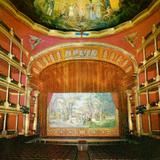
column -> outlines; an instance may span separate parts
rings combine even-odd
[[[137,135],[140,136],[141,135],[142,127],[142,122],[141,115],[139,114],[137,115],[136,113],[136,121]],[[138,92],[138,89],[136,92],[136,106],[139,106],[140,104],[140,96]]]
[[[136,120],[137,132],[138,136],[141,136],[142,126],[142,118],[140,114],[139,114],[137,115],[136,116]]]
[[[158,49],[157,44],[157,38],[155,34],[156,30],[157,29],[155,23],[152,27],[152,33],[154,37],[153,39],[154,41],[154,49],[155,47],[154,55],[156,56],[158,53],[157,47]]]
[[[128,108],[128,121],[129,127],[129,131],[133,131],[133,126],[131,114],[132,113],[131,104],[131,98],[130,100],[131,96],[131,91],[128,91],[127,94]]]
[[[9,107],[9,101],[8,103],[9,93],[9,87],[7,85],[6,94],[6,101],[5,99],[4,107],[7,107],[5,108]]]
[[[10,32],[12,36],[10,40],[10,44],[9,53],[9,57],[12,58],[13,57],[12,52],[13,40],[13,34],[14,36],[13,28],[11,28]]]
[[[5,107],[9,107],[9,101],[8,103],[9,93],[9,88],[7,85],[6,96],[6,100],[4,104]],[[11,81],[11,76],[10,78],[11,72],[11,66],[9,62],[8,65],[8,72],[7,79],[6,79],[9,84]],[[10,45],[9,54],[10,58],[12,58],[12,52],[11,54],[12,50],[12,37],[10,41]],[[12,28],[11,31],[11,35],[13,31],[13,30]]]
[[[148,80],[147,73],[147,69],[145,67],[144,71],[145,77],[145,88],[148,84]]]
[[[23,48],[21,48],[20,51],[20,65],[23,66]],[[23,39],[21,39],[21,44],[23,47]]]
[[[19,88],[20,87],[22,86],[21,81],[22,71],[20,69],[19,71],[18,84]]]
[[[12,54],[12,52],[13,40],[11,36],[9,48],[9,56],[12,60],[13,55]],[[11,80],[10,74],[11,70],[11,65],[9,63],[8,70],[8,75],[7,80],[10,84]],[[12,36],[14,33],[13,34],[13,29],[12,27],[10,32]]]
[[[3,128],[2,134],[5,135],[7,134],[6,126],[7,124],[7,113],[4,113]]]
[[[147,89],[146,92],[146,98],[147,102],[146,109],[149,110],[150,108],[149,95],[149,93]],[[150,113],[147,112],[148,119],[149,133],[150,135],[151,133],[151,118]]]
[[[12,65],[8,64],[8,71],[7,82],[10,83],[11,81],[11,66]]]
[[[26,98],[26,105],[29,109],[30,107],[30,100],[31,94],[30,96],[32,89],[33,88],[29,88],[27,89]]]
[[[159,99],[158,107],[160,107],[160,84],[158,87]]]
[[[160,71],[159,65],[157,60],[156,63],[156,72],[157,76],[156,77],[156,81],[159,81],[160,80],[159,69]]]
[[[25,130],[24,128],[25,135],[26,137],[29,133],[29,125],[30,119],[29,118],[29,114],[25,114]],[[30,96],[32,89],[30,88],[27,89],[26,98],[26,105],[30,110]]]
[[[147,63],[146,62],[146,53],[145,48],[144,46],[142,50],[143,54],[143,64]],[[144,45],[145,40],[143,36],[142,39],[142,45]]]
[[[147,63],[146,62],[146,54],[145,45],[143,48],[143,64]],[[144,71],[145,77],[145,85],[146,87],[148,83],[147,78],[147,71],[145,67]],[[142,37],[142,45],[144,45],[145,41],[144,37]]]
[[[149,94],[148,90],[146,90],[146,98],[147,102],[146,107],[147,110],[150,109]]]
[[[18,135],[18,125],[19,115],[17,113],[16,118],[16,123],[15,127],[15,131]]]
[[[149,112],[148,115],[148,120],[149,132],[150,136],[152,134],[152,130],[151,121],[151,116]]]
[[[23,126],[22,133],[24,136],[25,130],[25,114],[23,114]]]
[[[137,87],[138,91],[140,88],[140,84],[139,80],[141,79],[139,77],[140,71],[137,75]]]
[[[40,92],[38,91],[34,91],[35,100],[34,105],[34,112],[35,116],[34,117],[33,130],[36,131],[37,129],[37,123],[38,109],[38,96]]]
[[[25,114],[24,117],[24,125],[25,129],[24,127],[24,132],[25,136],[28,136],[29,134],[29,114]]]
[[[23,71],[19,70],[19,74],[18,85],[20,88],[22,86],[21,82],[22,72]],[[23,49],[21,47],[20,52],[20,65],[23,66],[22,60],[23,58]],[[21,44],[23,45],[23,40],[21,40]]]
[[[16,104],[17,110],[20,110],[20,92],[18,90],[17,97],[17,106]]]

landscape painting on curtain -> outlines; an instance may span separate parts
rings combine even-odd
[[[114,128],[116,124],[115,105],[112,98],[112,93],[51,93],[49,94],[48,95],[48,124],[50,128]]]

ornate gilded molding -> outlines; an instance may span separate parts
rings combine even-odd
[[[132,33],[124,37],[124,40],[129,43],[132,48],[136,48],[136,46],[135,42],[138,37],[137,36],[137,32],[133,32],[135,33]]]
[[[48,48],[31,57],[28,67],[28,73],[31,73],[31,69],[32,69],[34,65],[37,65],[40,70],[36,72],[39,74],[43,69],[50,65],[70,60],[79,60],[81,59],[105,61],[116,65],[124,69],[128,63],[129,64],[131,62],[134,72],[135,73],[137,73],[137,65],[138,67],[136,60],[132,54],[123,49],[113,45],[104,43],[90,42],[85,42],[81,43],[65,43]],[[131,66],[128,66],[128,70],[126,67],[126,73],[127,73],[131,70]],[[97,51],[96,48],[100,48]],[[107,57],[110,55],[111,58]],[[111,49],[111,51],[107,50]],[[72,49],[71,50],[71,51],[68,50]]]
[[[32,29],[51,36],[55,36],[65,38],[81,38],[79,37],[88,38],[98,38],[114,34],[127,29],[134,26],[145,18],[152,13],[153,10],[160,5],[160,0],[155,1],[155,2],[134,18],[131,20],[116,26],[116,27],[111,28],[102,30],[100,31],[86,31],[82,33],[80,32],[65,32],[52,29],[54,30],[52,30],[45,27],[34,22],[29,18],[15,8],[12,3],[7,0],[3,1],[0,1],[0,5],[7,9],[15,16],[28,25],[32,27]]]

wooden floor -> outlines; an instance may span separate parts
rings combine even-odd
[[[87,151],[79,151],[78,154],[78,160],[89,160],[88,153]]]

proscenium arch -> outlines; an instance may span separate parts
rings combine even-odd
[[[123,49],[113,45],[104,43],[88,42],[80,43],[76,42],[78,43],[66,43],[54,46],[51,47],[44,50],[31,58],[31,60],[29,64],[29,70],[28,70],[31,74],[32,68],[39,58],[45,57],[48,53],[53,52],[60,49],[65,48],[78,47],[76,48],[87,47],[93,48],[96,46],[103,49],[104,48],[105,49],[109,48],[114,51],[116,52],[117,51],[125,57],[127,57],[133,67],[133,71],[136,72],[138,67],[136,66],[138,66],[134,57],[135,56]],[[48,88],[54,88],[54,92],[70,92],[72,91],[67,89],[64,84],[60,82],[62,85],[61,84],[62,87],[66,88],[63,90],[59,90],[57,91],[54,87],[50,82],[55,83],[53,74],[47,71],[47,74],[49,74],[51,78],[47,78],[46,77],[46,76],[41,75],[46,78],[46,79],[46,81],[41,80],[40,77],[41,76],[33,75],[32,79],[35,83],[34,78],[39,80],[36,81],[38,81],[37,84],[42,83],[42,86],[38,86],[38,88],[41,92],[42,93],[41,96],[39,109],[41,114],[41,127],[42,125],[44,129],[45,128],[42,132],[41,130],[41,135],[42,135],[46,136],[47,134],[46,114],[46,110],[47,104],[46,106],[45,102],[47,98],[47,93],[49,92]],[[93,82],[93,88],[91,82],[91,89],[89,86],[89,91],[92,92],[102,92],[102,90],[98,89],[96,91],[95,86]],[[82,89],[79,85],[77,90],[76,91],[74,90],[73,89],[72,92],[87,92],[82,85]],[[119,97],[121,97],[122,99],[124,90],[124,88],[122,88],[118,89],[120,90],[116,89],[117,92],[120,92]],[[49,68],[49,66],[46,66],[41,70],[40,75],[44,71]],[[105,89],[103,92],[106,92],[106,87],[108,85],[105,83],[101,82],[101,84],[106,84],[104,87]],[[130,76],[132,76],[133,72],[131,72],[129,76],[127,74],[127,78]],[[50,66],[51,67],[55,65],[54,64],[53,62]],[[124,103],[124,100],[121,99],[119,100],[123,102],[122,103]],[[62,63],[66,61],[70,61],[68,60],[63,60]],[[114,67],[118,69],[119,69],[120,66]],[[79,80],[77,84],[82,83]],[[46,86],[45,85],[45,84],[49,84],[49,87]],[[111,85],[111,89],[107,90],[113,91]],[[123,122],[123,119],[120,118],[120,122],[122,120]],[[56,87],[61,85],[58,85],[56,83]],[[115,131],[113,131],[113,133],[118,133]],[[120,87],[121,85],[121,83],[117,83],[119,84]],[[121,106],[125,106],[124,104],[120,105]],[[67,86],[69,86],[68,88],[70,88],[70,85]],[[99,85],[96,87],[99,88]],[[71,59],[72,61],[75,59]],[[91,74],[93,75],[93,71]],[[60,76],[62,77],[61,73]],[[122,115],[125,114],[124,112]],[[60,63],[58,62],[57,62],[55,63]],[[91,76],[90,80],[92,78]],[[98,81],[99,83],[100,81],[100,80]],[[69,81],[65,82],[68,83],[68,82]],[[111,83],[113,83],[112,80]],[[85,83],[86,85],[86,80]],[[80,91],[79,88],[81,89]],[[97,80],[96,83],[97,84]]]
[[[93,47],[93,48],[97,47],[101,49],[111,49],[112,51],[118,52],[123,55],[121,56],[126,56],[130,63],[131,61],[133,68],[133,72],[136,73],[137,73],[138,67],[136,60],[134,56],[134,55],[127,51],[122,48],[106,43],[88,42],[84,42],[78,43],[80,42],[75,42],[73,43],[65,43],[50,47],[42,51],[35,55],[30,58],[30,61],[28,65],[28,73],[31,74],[32,67],[33,67],[36,62],[37,62],[39,58],[42,58],[46,56],[46,55],[51,53],[57,50],[57,51],[61,49],[69,49],[75,47],[75,48],[85,47]],[[51,63],[47,63],[50,65],[44,65],[44,68],[42,65],[42,70],[41,68],[40,72],[44,70],[47,67],[51,65],[53,65],[60,62],[63,62],[71,60],[73,61],[73,60],[77,60],[77,57],[76,59],[72,58],[68,59],[62,59],[59,61],[54,61]],[[112,62],[107,61],[107,59],[98,59],[98,57],[94,59],[92,58],[88,58],[88,57],[85,59],[90,60],[96,60],[103,61],[107,62],[112,63]],[[82,60],[80,59],[86,60],[83,58],[78,58],[78,60]],[[122,67],[121,64],[118,65],[117,66],[121,68]],[[114,52],[112,53],[116,54]],[[112,64],[114,64],[116,65],[115,63]]]

